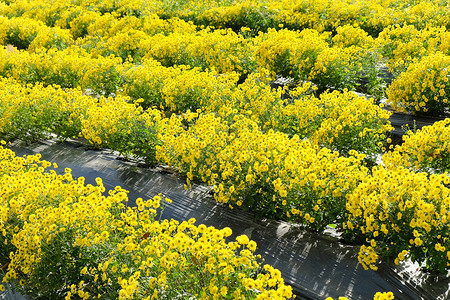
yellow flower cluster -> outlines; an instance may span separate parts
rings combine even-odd
[[[188,110],[196,111],[198,109],[210,110],[218,111],[224,104],[229,96],[236,89],[235,85],[238,79],[238,74],[232,73],[220,75],[215,72],[203,71],[197,68],[190,69],[184,66],[166,68],[158,62],[152,59],[147,59],[139,66],[131,64],[125,64],[121,75],[124,81],[123,88],[123,93],[135,99],[143,99],[142,105],[145,109],[154,106],[158,107],[162,110],[170,111],[178,113],[182,113]]]
[[[396,257],[395,262],[399,263],[407,255],[414,261],[425,263],[427,268],[444,271],[450,266],[450,239],[443,234],[448,226],[450,215],[450,191],[447,187],[450,181],[449,177],[445,174],[436,174],[428,176],[427,173],[417,173],[400,166],[384,167],[380,165],[372,168],[372,175],[366,176],[354,191],[347,196],[346,208],[349,215],[348,221],[342,225],[357,237],[358,233],[369,242],[370,246],[363,245],[359,254],[359,259],[363,266],[376,269],[377,253],[391,257]]]
[[[363,30],[348,26],[338,28],[338,34],[331,39],[330,32],[320,32],[310,29],[306,29],[299,32],[286,29],[276,30],[270,28],[267,34],[261,34],[255,38],[255,55],[260,73],[265,69],[270,70],[272,78],[280,75],[298,80],[307,80],[316,84],[321,92],[327,88],[340,89],[361,89],[373,93],[373,85],[380,84],[376,82],[377,64],[381,57],[373,53],[371,38],[361,33]],[[360,87],[362,77],[368,77],[370,86]],[[346,36],[355,34],[354,38],[347,40]],[[347,43],[342,43],[345,38]]]
[[[403,143],[395,147],[394,151],[384,154],[383,161],[389,167],[401,165],[412,170],[430,173],[442,173],[450,171],[449,152],[450,154],[448,138],[450,135],[450,126],[449,128],[450,119],[446,118],[445,120],[436,122],[430,126],[425,126],[415,132],[410,130],[403,137]]]
[[[88,19],[76,27],[70,29],[79,31],[83,30],[85,37],[77,41],[77,44],[84,48],[89,49],[91,53],[99,54],[106,56],[113,54],[119,56],[124,60],[131,56],[135,60],[139,60],[146,52],[156,37],[161,37],[179,34],[187,37],[195,35],[196,30],[196,26],[178,19],[162,20],[156,15],[152,15],[144,19],[133,16],[126,16],[122,18],[118,18],[115,14],[99,14],[92,18],[88,15]],[[79,29],[81,24],[84,29]]]
[[[374,297],[374,300],[390,300],[394,299],[394,296],[392,292],[377,292]]]
[[[358,1],[342,0],[338,1],[324,0],[311,2],[307,0],[284,1],[266,0],[227,1],[185,1],[177,3],[160,0],[154,2],[153,6],[147,9],[147,13],[156,13],[164,18],[179,17],[200,24],[217,26],[223,28],[232,28],[237,30],[241,26],[249,26],[256,32],[265,31],[272,26],[282,24],[293,30],[299,30],[310,28],[322,31],[326,30],[330,31],[342,25],[349,24],[355,24],[375,36],[387,26],[395,24],[411,24],[420,29],[430,26],[448,26],[450,18],[445,2],[438,0],[430,0],[411,3],[407,0],[369,1]],[[135,6],[142,5],[139,10],[142,14],[146,10],[141,1],[119,1],[122,5],[116,5],[118,11],[124,11],[127,7]],[[130,7],[127,11],[133,11]]]
[[[240,115],[234,116],[234,122],[230,124],[213,114],[188,113],[183,117],[173,116],[160,125],[160,138],[162,145],[157,147],[157,159],[179,169],[186,174],[188,186],[195,180],[200,180],[214,187],[215,199],[219,202],[251,208],[271,216],[282,217],[304,223],[311,228],[321,231],[327,224],[334,223],[344,209],[345,195],[355,188],[361,178],[366,175],[367,169],[361,166],[361,160],[364,156],[354,151],[349,158],[339,157],[338,153],[312,145],[309,140],[301,141],[296,134],[291,139],[286,134],[271,130],[264,133],[259,130],[256,123]],[[198,119],[186,130],[183,125],[184,121],[190,121],[194,118]]]
[[[132,15],[127,15],[122,18],[118,12],[125,8],[123,4],[115,6],[116,11],[105,14],[99,12],[84,9],[84,6],[75,6],[66,11],[62,11],[63,3],[59,3],[52,7],[40,8],[33,6],[31,10],[35,13],[23,14],[28,17],[33,17],[42,22],[53,24],[69,29],[74,37],[83,37],[87,35],[86,39],[78,39],[77,44],[88,49],[94,54],[100,54],[105,55],[114,54],[126,59],[129,55],[136,59],[145,54],[160,59],[169,65],[178,64],[186,64],[219,69],[220,72],[235,70],[245,73],[253,69],[252,57],[247,55],[252,53],[251,44],[241,36],[225,30],[221,31],[202,30],[196,33],[194,25],[178,20],[163,21],[153,14],[148,15],[144,18],[140,19]],[[442,52],[449,46],[444,44],[446,31],[443,27],[419,31],[411,25],[402,27],[388,27],[383,31],[379,42],[387,56],[391,46],[393,34],[397,42],[398,31],[403,29],[414,30],[420,37],[411,40],[420,41],[418,45],[425,39],[429,48],[436,47]],[[330,5],[327,0],[315,5],[311,12],[316,12],[326,7],[330,11],[335,7],[348,7],[349,3],[344,2],[339,5]],[[343,29],[351,34],[357,33],[363,40],[367,40],[363,30],[352,30],[350,24],[342,27],[337,26],[337,36],[343,33]],[[62,48],[58,44],[68,45],[70,38],[59,32],[56,36],[62,36],[59,42],[54,41],[52,46]],[[57,10],[61,15],[58,20],[49,20],[51,13],[47,10]],[[349,10],[343,15],[335,14],[338,18],[343,17],[339,22],[348,22]],[[306,3],[297,3],[294,11],[298,9],[304,13]],[[37,45],[30,48],[34,49],[41,45],[51,45],[47,40],[37,41]],[[35,26],[28,30],[27,35],[36,35]],[[25,9],[17,4],[6,11]],[[41,29],[43,39],[56,35],[46,33]],[[252,7],[258,7],[257,3],[250,2],[242,5]],[[339,74],[338,70],[331,69],[327,71],[333,75]],[[357,13],[360,8],[353,6],[352,11]],[[176,26],[183,29],[173,33]],[[216,55],[211,55],[211,49],[215,49]],[[58,27],[46,27],[58,31]],[[350,75],[356,71],[349,68]],[[343,63],[340,69],[348,67]],[[239,10],[239,5],[231,8]],[[209,49],[208,53],[204,53],[203,49]],[[393,49],[400,53],[403,49]],[[158,39],[159,43],[155,43],[154,39]],[[161,44],[161,39],[167,42]],[[433,42],[427,41],[431,38]],[[441,40],[436,44],[437,39]]]
[[[63,49],[74,43],[73,39],[69,31],[58,27],[49,27],[40,21],[24,17],[13,18],[9,19],[3,16],[0,16],[0,32],[2,32],[0,36],[0,44],[4,45],[7,44],[11,44],[21,49],[27,49],[31,51],[36,51],[37,49],[44,48],[48,49],[51,48]]]
[[[366,49],[372,49],[374,45],[374,39],[364,30],[358,27],[348,24],[344,25],[336,28],[336,35],[332,39],[333,45],[338,46],[344,48],[352,46],[359,47]]]
[[[362,64],[356,59],[362,49],[354,47],[343,48],[337,47],[330,47],[332,48],[327,48],[319,54],[309,75],[310,80],[316,84],[321,91],[326,88],[347,89],[354,89],[358,84],[359,75],[362,74],[363,70]]]
[[[361,16],[367,14],[365,8],[369,5],[365,2],[337,1],[322,0],[313,2],[299,0],[301,1],[271,1],[269,8],[278,12],[274,17],[278,24],[279,23],[286,24],[287,28],[297,29],[312,28],[321,31],[330,30],[341,25],[356,23]]]
[[[194,137],[186,136],[182,119],[174,115],[169,119],[163,118],[159,111],[150,109],[143,111],[141,107],[122,97],[95,99],[84,95],[78,90],[62,90],[55,87],[32,86],[24,87],[11,80],[3,80],[3,90],[10,90],[9,96],[5,92],[1,123],[4,137],[30,139],[30,130],[34,130],[38,135],[53,132],[63,137],[83,136],[91,145],[106,147],[119,151],[125,155],[134,155],[143,158],[154,164],[156,153],[158,160],[179,168],[188,173],[189,180],[193,180],[193,175],[219,188],[225,184],[226,192],[218,191],[217,196],[219,201],[241,205],[253,195],[261,194],[261,203],[244,203],[250,207],[260,209],[276,216],[281,214],[288,218],[305,213],[307,223],[321,228],[334,221],[332,217],[315,216],[327,210],[319,211],[320,203],[305,204],[306,208],[300,208],[295,190],[308,187],[318,178],[325,177],[312,186],[311,197],[317,199],[329,193],[340,197],[342,193],[335,190],[336,184],[345,186],[351,181],[342,178],[342,183],[334,182],[335,170],[341,170],[344,177],[353,172],[339,166],[331,167],[329,179],[324,171],[329,167],[315,162],[304,162],[308,169],[302,170],[299,178],[295,167],[284,164],[286,157],[291,160],[298,156],[304,156],[325,163],[324,155],[331,164],[342,159],[329,152],[321,151],[318,158],[311,155],[317,155],[317,149],[307,140],[300,145],[294,136],[291,140],[285,135],[272,131],[265,134],[259,130],[256,123],[239,114],[231,112],[228,116],[232,121],[229,126],[220,118],[210,114],[197,114],[187,113],[184,118],[189,123],[195,121],[190,130],[196,130]],[[343,163],[350,168],[358,168],[359,160],[351,160]],[[208,168],[209,164],[215,165],[220,174],[220,179],[215,179],[214,169]],[[244,150],[239,156],[243,161],[236,160],[234,156],[221,156],[227,153],[239,153]],[[273,149],[273,153],[265,153],[267,143]],[[209,157],[207,161],[198,161],[201,155]],[[259,153],[256,161],[248,153]],[[247,97],[251,91],[246,89],[241,90]],[[19,132],[23,136],[11,136],[12,132]],[[357,102],[353,94],[347,96]],[[237,133],[228,134],[230,128]],[[338,117],[329,111],[332,118]],[[251,89],[252,85],[248,82],[247,88]],[[20,93],[28,97],[17,97]],[[296,151],[307,151],[303,155]],[[325,191],[319,189],[329,185]],[[281,200],[273,202],[275,196]],[[335,93],[334,97],[338,99],[340,95]],[[260,176],[264,180],[255,180]],[[280,184],[281,179],[287,183]],[[38,124],[45,125],[42,129]],[[241,131],[246,128],[251,131]],[[188,139],[181,143],[181,139]]]
[[[47,50],[41,49],[33,53],[26,51],[15,51],[11,53],[4,46],[0,51],[0,75],[7,77],[11,77],[26,83],[33,83],[56,84],[66,88],[72,88],[79,87],[83,89],[88,89],[100,95],[109,95],[117,90],[117,86],[120,80],[118,70],[120,67],[121,59],[116,57],[106,57],[100,56],[95,58],[89,53],[76,46],[73,46],[61,51],[54,49]]]
[[[64,90],[56,86],[31,85],[25,86],[11,79],[1,79],[0,88],[3,92],[0,97],[0,138],[7,140],[20,139],[31,142],[48,137],[52,134],[56,134],[60,139],[83,137],[93,146],[107,148],[117,151],[126,156],[136,156],[151,164],[155,164],[155,147],[157,143],[156,121],[162,118],[160,111],[149,109],[144,112],[141,106],[133,102],[128,98],[119,96],[112,98],[101,97],[97,99],[83,94],[81,90],[71,89]]]
[[[425,112],[436,114],[442,114],[445,108],[449,108],[449,102],[448,98],[450,94],[450,71],[448,68],[450,64],[450,56],[446,55],[441,52],[436,53],[425,57],[409,65],[408,69],[392,82],[387,91],[388,101],[395,110],[402,111]]]
[[[256,39],[257,48],[255,54],[256,59],[259,67],[269,70],[272,76],[279,75],[292,78],[305,80],[309,78],[310,73],[313,68],[318,56],[324,49],[328,48],[328,43],[329,33],[322,34],[315,30],[307,29],[300,32],[293,31],[286,29],[276,30],[270,28],[267,34],[260,34]]]
[[[352,92],[345,91],[342,93],[335,91],[331,93],[322,93],[319,98],[312,96],[301,96],[292,103],[285,105],[282,109],[282,115],[279,120],[276,117],[272,118],[278,121],[276,128],[276,129],[291,135],[298,134],[303,137],[307,137],[316,145],[320,147],[326,147],[335,151],[339,151],[341,155],[347,156],[350,150],[356,150],[369,156],[368,159],[375,160],[373,156],[382,151],[383,142],[386,138],[386,132],[393,130],[388,119],[391,113],[374,104],[373,100],[369,100]],[[295,89],[292,94],[298,93]]]
[[[207,28],[191,34],[175,32],[166,36],[160,34],[156,34],[140,42],[140,46],[145,52],[145,58],[152,58],[158,60],[165,66],[182,65],[180,64],[200,67],[203,69],[214,69],[221,73],[225,73],[234,71],[245,74],[253,71],[254,69],[252,58],[253,51],[251,42],[245,39],[241,34],[237,34],[230,29],[226,30],[214,30]]]
[[[258,273],[259,264],[255,255],[256,243],[241,235],[233,242],[225,242],[225,238],[231,236],[231,228],[220,229],[203,225],[195,226],[195,219],[181,222],[173,220],[158,221],[154,219],[163,199],[159,195],[149,200],[137,199],[137,208],[125,207],[123,203],[127,201],[127,191],[117,187],[104,195],[105,189],[100,178],[96,178],[96,185],[84,184],[84,178],[73,179],[69,168],[60,176],[54,170],[44,171],[52,165],[38,156],[16,157],[12,151],[0,147],[0,175],[2,182],[0,212],[1,252],[8,255],[2,257],[2,265],[9,264],[3,280],[17,282],[17,286],[29,295],[35,295],[37,287],[39,295],[51,299],[61,298],[70,299],[74,297],[83,299],[109,297],[120,299],[140,298],[145,299],[161,297],[172,298],[183,296],[201,299],[217,299],[226,296],[236,299],[283,299],[292,297],[291,287],[285,285],[280,272],[268,265],[264,266],[265,274]]]
[[[52,134],[56,134],[63,139],[76,136],[81,132],[81,116],[86,113],[87,108],[95,103],[95,99],[82,95],[81,90],[68,90],[64,91],[60,88],[55,86],[49,86],[45,87],[41,84],[24,86],[11,78],[7,79],[2,78],[0,81],[0,88],[2,92],[0,96],[0,137],[5,140],[20,139],[31,142],[48,137]]]
[[[196,18],[195,23],[218,28],[230,28],[237,32],[240,31],[244,32],[249,31],[256,33],[260,31],[267,31],[267,28],[274,27],[274,11],[267,7],[268,1],[247,0],[245,1],[237,1],[230,5],[213,7],[201,12]]]
[[[375,41],[380,52],[386,60],[387,66],[396,73],[404,72],[410,64],[415,60],[427,55],[431,55],[438,51],[442,52],[448,55],[450,54],[450,34],[445,27],[427,27],[422,30],[418,29],[412,25],[406,25],[402,26],[397,25],[386,27]]]
[[[81,131],[79,135],[87,139],[89,143],[97,147],[109,148],[117,151],[121,154],[126,156],[131,155],[145,159],[147,163],[155,164],[155,145],[158,144],[155,126],[155,120],[161,119],[161,113],[157,110],[150,109],[144,112],[141,106],[131,102],[129,98],[118,97],[100,98],[97,104],[89,107],[85,114],[81,116]]]

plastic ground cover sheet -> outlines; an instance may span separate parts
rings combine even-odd
[[[333,234],[319,235],[304,231],[297,226],[285,222],[256,218],[253,214],[237,209],[230,209],[225,205],[215,203],[206,186],[196,185],[190,190],[184,190],[184,180],[176,175],[165,171],[161,168],[151,169],[139,167],[137,163],[119,160],[115,154],[105,150],[97,151],[87,149],[81,144],[75,141],[64,142],[47,141],[27,146],[19,143],[14,143],[8,147],[19,156],[41,153],[42,159],[58,163],[58,172],[63,172],[65,168],[71,168],[73,177],[85,177],[87,183],[95,184],[95,178],[101,177],[107,190],[120,186],[129,191],[130,206],[135,205],[134,201],[139,197],[147,199],[161,192],[173,201],[165,206],[161,217],[182,221],[195,217],[197,225],[201,223],[218,228],[229,227],[233,230],[232,238],[245,233],[258,244],[256,253],[261,255],[265,263],[270,264],[281,271],[286,283],[292,286],[297,299],[324,299],[328,297],[336,298],[343,296],[353,299],[373,299],[376,292],[392,291],[397,299],[450,299],[450,277],[442,275],[436,276],[419,271],[417,265],[406,263],[400,266],[380,265],[378,271],[364,270],[357,260],[359,246],[342,244]],[[10,290],[0,294],[0,299],[18,299]]]

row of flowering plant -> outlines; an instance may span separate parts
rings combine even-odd
[[[447,118],[437,122],[430,126],[425,126],[416,131],[409,130],[403,137],[403,143],[395,147],[393,151],[384,154],[383,161],[387,166],[400,165],[411,170],[431,174],[435,173],[442,174],[450,171],[450,162],[448,137],[450,133],[450,119]]]
[[[1,15],[0,20],[0,31],[2,32],[0,38],[0,44],[10,44],[14,45],[20,49],[27,49],[31,51],[34,51],[43,47],[47,49],[52,48],[63,49],[74,43],[74,41],[69,31],[58,27],[48,27],[40,21],[24,17],[14,18],[9,19]]]
[[[256,60],[260,69],[268,69],[274,78],[277,75],[294,78],[295,80],[310,81],[317,85],[320,91],[330,88],[335,89],[346,89],[361,90],[379,97],[382,95],[381,82],[378,78],[381,57],[372,46],[373,43],[369,37],[360,34],[360,38],[353,33],[359,33],[363,30],[348,26],[339,28],[338,34],[331,38],[330,32],[320,32],[310,29],[306,29],[300,32],[285,29],[277,30],[271,28],[267,34],[261,34],[255,38],[257,46],[255,52]],[[354,36],[353,40],[347,39],[347,35]]]
[[[429,27],[419,30],[411,25],[405,25],[403,26],[397,25],[395,26],[389,26],[383,30],[375,41],[377,45],[378,50],[385,60],[387,65],[393,73],[397,75],[406,70],[411,63],[427,55],[432,55],[438,51],[443,53],[450,54],[450,42],[449,44],[450,32],[444,26],[440,27]]]
[[[417,173],[401,166],[390,165],[389,167],[378,166],[372,169],[372,175],[366,177],[348,197],[346,205],[348,217],[348,222],[343,224],[349,237],[355,239],[366,239],[368,244],[362,246],[359,255],[359,260],[364,267],[376,270],[379,255],[391,258],[396,264],[408,257],[430,270],[438,270],[445,274],[450,266],[450,241],[448,237],[450,210],[449,191],[448,187],[449,177],[445,174],[429,176],[425,173]]]
[[[2,281],[14,283],[16,288],[28,296],[52,299],[81,299],[100,298],[129,299],[133,298],[148,299],[168,299],[192,297],[204,299],[227,297],[235,299],[283,299],[292,297],[292,288],[285,285],[280,272],[269,265],[261,266],[255,253],[256,243],[244,235],[237,237],[235,241],[225,241],[232,233],[229,228],[218,229],[201,224],[195,227],[195,219],[181,222],[173,220],[156,220],[156,211],[167,199],[157,196],[150,200],[136,199],[137,207],[126,207],[127,191],[117,187],[106,194],[101,178],[96,178],[96,185],[84,184],[84,178],[73,179],[69,168],[59,176],[55,171],[56,165],[39,159],[40,155],[17,157],[11,151],[0,146],[0,177],[2,181],[1,224],[0,260],[6,271]]]
[[[97,99],[83,94],[81,90],[73,89],[62,90],[61,87],[55,86],[32,85],[24,86],[11,79],[0,79],[0,87],[3,93],[0,97],[0,138],[9,141],[19,139],[28,142],[32,142],[50,137],[53,133],[61,139],[84,137],[92,147],[101,147],[115,150],[123,155],[137,157],[143,159],[150,164],[155,164],[155,147],[158,143],[157,139],[156,120],[161,119],[161,113],[156,110],[143,111],[142,107],[126,98],[121,97],[109,98],[101,97]]]
[[[9,50],[6,46],[0,50],[1,63],[0,64],[0,75],[4,77],[11,77],[20,81],[33,84],[40,83],[47,85],[56,84],[64,88],[81,88],[84,90],[88,89],[95,94],[108,96],[117,91],[117,87],[120,83],[121,79],[119,73],[121,62],[120,58],[111,56],[107,57],[100,56],[96,57],[75,45],[61,51],[54,49],[46,50],[41,48],[33,53],[26,51]],[[58,60],[58,64],[53,63]]]
[[[415,60],[409,66],[405,72],[401,73],[399,77],[393,81],[387,91],[388,101],[394,109],[405,112],[424,113],[439,115],[448,114],[450,89],[450,56],[440,52],[436,52],[435,54],[426,56],[419,60]]]
[[[290,93],[293,97],[294,101],[275,108],[269,124],[274,128],[291,136],[295,134],[299,135],[303,138],[307,138],[320,147],[325,147],[337,152],[346,157],[351,149],[367,155],[366,160],[375,163],[376,155],[382,151],[387,137],[387,133],[393,129],[388,120],[392,112],[383,110],[382,105],[376,105],[372,99],[367,99],[352,92],[345,90],[341,93],[336,91],[322,93],[318,98],[312,95],[305,95],[304,91],[310,84],[305,84],[304,86],[295,88]]]

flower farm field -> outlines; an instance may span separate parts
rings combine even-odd
[[[345,242],[361,246],[357,259],[364,268],[376,270],[382,261],[400,265],[407,259],[421,265],[423,271],[449,276],[450,264],[450,177],[450,129],[449,125],[450,65],[450,4],[447,0],[409,1],[292,0],[218,1],[95,1],[0,1],[0,141],[0,219],[0,261],[6,282],[11,282],[25,294],[37,299],[285,299],[294,296],[279,270],[261,263],[255,252],[257,245],[243,234],[230,241],[231,230],[195,224],[195,220],[159,220],[157,215],[166,198],[134,199],[136,206],[129,207],[127,192],[119,187],[106,192],[100,177],[94,186],[72,176],[70,168],[61,174],[52,170],[57,167],[35,155],[16,157],[6,144],[19,140],[30,143],[55,137],[60,140],[79,139],[93,149],[112,149],[125,158],[139,161],[147,167],[163,166],[184,177],[186,190],[198,183],[210,188],[215,200],[225,209],[241,208],[262,217],[290,222],[318,234],[333,226]],[[443,120],[417,130],[410,123],[400,144],[394,145],[391,140],[390,110],[414,115],[438,117]],[[382,290],[373,299],[391,299],[396,295]],[[275,90],[270,84],[283,79],[289,83]],[[387,71],[392,78],[388,85],[382,78]]]

